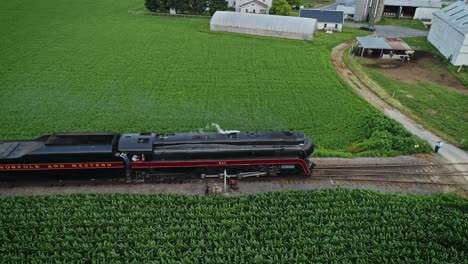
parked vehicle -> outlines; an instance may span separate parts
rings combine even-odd
[[[363,25],[365,26],[361,26],[360,29],[363,30],[369,31],[371,32],[375,31],[375,27],[372,25]]]

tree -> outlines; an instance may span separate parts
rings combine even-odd
[[[295,6],[295,8],[298,8],[303,5],[303,0],[287,0],[287,1],[291,7]]]
[[[292,10],[291,7],[287,1],[288,0],[273,0],[272,6],[270,9],[270,14],[281,15],[285,16],[289,16],[290,15]]]
[[[167,3],[170,8],[173,8],[177,10],[177,13],[184,13],[184,11],[189,9],[188,6],[188,1],[186,0],[168,0]]]
[[[204,0],[188,0],[188,6],[191,13],[198,14],[203,14],[208,6],[208,2]]]
[[[228,9],[227,2],[226,0],[210,0],[208,1],[209,11],[210,15],[212,16],[215,12],[219,10],[220,11],[226,10]]]
[[[148,11],[153,12],[157,12],[160,6],[159,0],[145,0],[145,7],[146,7]]]

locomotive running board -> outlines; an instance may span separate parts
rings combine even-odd
[[[211,175],[201,174],[201,176],[200,176],[202,179],[207,178],[223,178],[225,175],[227,179],[228,178],[234,178],[241,179],[251,177],[259,177],[268,175],[268,172],[263,172],[257,171],[255,172],[247,172],[235,174],[230,174],[232,175],[226,174],[226,175],[223,173]]]
[[[242,166],[265,165],[300,165],[303,169],[306,175],[310,175],[311,171],[305,160],[299,159],[256,159],[254,160],[208,160],[186,161],[147,161],[149,162],[141,161],[133,162],[131,166],[133,169],[156,168],[166,168],[189,167],[214,167],[237,166]]]

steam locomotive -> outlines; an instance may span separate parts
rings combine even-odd
[[[116,133],[59,133],[43,136],[34,140],[12,141],[0,141],[0,180],[5,179],[15,180],[25,176],[37,179],[41,177],[57,177],[61,179],[75,179],[92,176],[122,178],[129,182],[160,181],[165,179],[221,177],[225,175],[236,178],[289,175],[310,175],[314,164],[307,157],[313,153],[314,143],[302,132],[283,131],[275,132],[234,132],[224,133],[215,132],[199,133],[171,133],[167,134],[149,133],[130,133],[121,135]]]

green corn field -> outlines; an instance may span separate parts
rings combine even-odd
[[[97,263],[257,263],[396,263],[462,263],[468,260],[468,200],[459,196],[446,194],[419,196],[380,193],[371,191],[338,189],[330,190],[282,192],[234,197],[215,197],[168,195],[87,194],[53,196],[11,197],[0,198],[0,263],[60,262]]]

